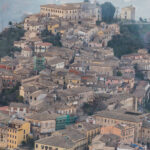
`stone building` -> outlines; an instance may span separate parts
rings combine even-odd
[[[124,8],[122,8],[121,15],[121,19],[126,20],[135,20],[135,7],[133,7],[132,5]]]
[[[32,57],[32,55],[33,53],[31,48],[27,47],[26,47],[22,49],[21,54],[23,57]]]
[[[101,130],[101,134],[104,135],[113,134],[119,136],[120,138],[121,143],[128,144],[134,143],[134,129],[135,129],[133,125],[123,124],[118,124],[114,126],[102,127]]]
[[[84,2],[82,3],[71,3],[59,5],[54,4],[44,5],[41,6],[41,10],[40,13],[46,15],[48,17],[58,17],[63,19],[72,20],[78,20],[86,18],[91,18],[95,17],[97,21],[98,20],[101,20],[101,8],[95,3],[91,4],[93,3],[88,2]]]
[[[80,132],[80,131],[73,129],[67,129],[65,130],[61,130],[56,133],[52,136],[38,140],[39,141],[35,141],[35,145],[34,149],[37,150],[49,149],[66,150],[82,150],[87,149],[87,145],[88,141],[86,136],[85,134]]]
[[[135,129],[134,138],[135,136],[134,141],[138,141],[139,137],[140,137],[140,133],[142,125],[142,121],[139,116],[135,113],[136,114],[132,113],[134,114],[120,112],[116,111],[100,111],[100,112],[94,115],[94,117],[97,125],[98,124],[102,126],[102,127],[106,127],[119,124],[126,124],[133,125]]]
[[[48,112],[47,111],[40,113],[36,113],[26,117],[25,120],[31,123],[31,126],[34,137],[41,137],[40,133],[41,134],[46,134],[50,133],[55,132],[56,122],[56,118],[60,115],[54,114],[56,113],[51,114]]]

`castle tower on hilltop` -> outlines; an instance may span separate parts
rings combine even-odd
[[[124,8],[122,8],[121,13],[121,19],[126,20],[135,20],[135,7],[133,7],[132,5]]]

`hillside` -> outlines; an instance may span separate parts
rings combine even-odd
[[[13,52],[18,50],[18,49],[13,47],[14,40],[15,41],[21,40],[19,39],[22,37],[23,37],[25,31],[21,28],[17,27],[12,27],[14,28],[9,28],[5,30],[1,33],[0,34],[0,57],[2,57],[7,55],[11,56],[9,55],[13,54]]]

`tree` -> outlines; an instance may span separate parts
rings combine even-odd
[[[150,32],[146,33],[146,34],[144,38],[145,47],[149,49],[150,51]]]
[[[26,141],[22,141],[22,143],[21,143],[23,147],[26,146],[32,148],[34,147],[34,139],[28,136],[27,137]]]
[[[113,36],[112,40],[108,42],[108,46],[112,48],[113,48],[115,56],[119,58],[121,58],[122,55],[133,53],[137,52],[138,49],[144,48],[144,43],[142,38],[141,33],[142,32],[140,26],[133,24],[129,25],[120,25],[120,32],[121,34]]]
[[[96,23],[97,26],[100,26],[101,21],[97,20]]]
[[[41,35],[43,42],[47,42],[51,43],[55,46],[61,47],[62,46],[61,39],[61,34],[59,33],[55,34],[57,35],[52,34],[52,32],[47,30],[43,30],[41,34]]]
[[[12,22],[10,20],[8,24],[10,25],[8,26],[12,26]]]
[[[118,76],[122,76],[122,74],[119,70],[116,75]]]
[[[107,22],[105,23],[110,23],[114,20],[113,19],[115,12],[116,8],[114,6],[111,2],[105,2],[105,3],[101,5],[102,11],[102,21]]]
[[[23,97],[19,96],[19,91],[20,83],[17,83],[16,86],[11,89],[3,89],[1,93],[0,94],[1,99],[0,100],[0,105],[3,106],[8,105],[12,102],[16,102],[23,103]]]
[[[135,77],[141,80],[144,80],[144,76],[142,72],[138,69],[138,65],[136,63],[134,67],[135,71]]]
[[[143,18],[141,16],[139,19],[140,22],[143,22]]]
[[[88,103],[84,103],[82,107],[83,112],[87,115],[93,115],[95,112],[105,110],[106,108],[106,104],[105,106],[104,102],[106,99],[107,98],[99,97],[95,97],[93,101],[93,102]]]
[[[17,50],[18,52],[18,49],[13,47],[14,41],[19,41],[21,37],[23,37],[25,32],[22,28],[16,27],[12,27],[14,28],[9,28],[0,33],[0,57],[3,57],[9,55],[9,57],[12,53],[13,52]]]

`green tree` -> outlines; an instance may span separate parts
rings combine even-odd
[[[114,6],[111,2],[105,2],[105,3],[101,5],[102,11],[102,21],[107,22],[105,23],[110,23],[114,20],[113,19],[115,12],[116,8]]]
[[[0,100],[0,105],[3,106],[8,105],[12,102],[18,102],[23,103],[23,97],[19,96],[19,91],[20,83],[17,83],[16,86],[11,89],[4,89],[0,94],[1,99]]]
[[[122,74],[119,70],[116,75],[118,76],[122,76]]]
[[[141,16],[139,19],[140,22],[143,22],[143,18]]]
[[[96,23],[97,26],[100,26],[101,21],[97,20]]]
[[[51,43],[55,46],[61,47],[62,46],[61,39],[61,34],[59,33],[55,34],[57,35],[52,34],[52,32],[47,30],[43,30],[41,34],[41,39],[42,37],[43,42],[47,42]]]
[[[138,49],[143,48],[144,48],[144,43],[140,32],[141,30],[139,26],[134,24],[130,24],[132,25],[120,25],[120,35],[117,35],[113,36],[112,40],[110,42],[109,40],[108,46],[114,49],[114,55],[119,58],[121,58],[122,55],[133,53],[137,52]]]
[[[103,101],[102,98],[96,98],[92,101],[94,102],[86,103],[84,103],[82,107],[83,112],[87,115],[93,115],[95,112],[105,110],[106,108],[106,106]]]
[[[18,52],[18,49],[13,47],[14,41],[18,41],[22,38],[20,37],[23,37],[25,32],[22,28],[18,27],[12,27],[14,28],[9,28],[0,33],[0,57],[3,57],[7,55],[11,56],[13,51],[14,54],[14,50],[15,51],[17,50]]]
[[[135,73],[135,77],[141,80],[144,80],[144,76],[142,72],[138,69],[138,65],[136,64],[134,65]]]
[[[8,24],[10,25],[8,26],[12,26],[12,22],[10,20]]]

